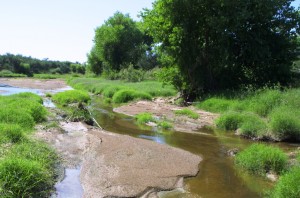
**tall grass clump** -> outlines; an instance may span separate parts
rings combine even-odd
[[[66,91],[58,93],[54,95],[53,94],[52,100],[59,104],[63,105],[67,105],[71,103],[78,103],[82,102],[87,103],[90,101],[90,97],[88,93],[83,91],[75,90],[68,90],[70,91]]]
[[[270,127],[273,133],[273,135],[275,139],[284,140],[289,139],[300,140],[300,111],[299,109],[295,109],[290,107],[282,106],[283,107],[276,108],[270,115]]]
[[[239,128],[244,119],[242,114],[238,112],[233,111],[229,111],[221,115],[215,122],[217,127],[224,130],[235,130]]]
[[[144,124],[150,122],[154,122],[156,121],[151,113],[140,113],[139,115],[138,113],[135,117],[136,120],[138,124]]]
[[[9,143],[7,142],[13,143],[17,143],[24,139],[25,137],[25,136],[22,129],[19,125],[15,124],[12,124],[0,123],[0,144],[3,143]]]
[[[151,100],[152,98],[149,94],[142,92],[137,91],[128,89],[123,89],[115,93],[112,99],[113,102],[116,103],[125,103],[133,100],[142,99],[147,100]]]
[[[286,168],[288,159],[285,153],[280,149],[275,147],[269,146],[262,144],[252,144],[251,146],[242,151],[236,155],[235,162],[237,166],[251,173],[259,175],[264,175],[268,172],[273,172],[279,174],[283,172]]]
[[[199,114],[189,109],[185,108],[186,109],[176,110],[173,112],[177,115],[184,115],[188,117],[193,119],[197,119],[199,118]]]
[[[273,198],[299,198],[300,196],[300,187],[299,189],[300,183],[300,167],[295,167],[288,171],[287,173],[280,177],[274,188],[274,189],[270,192],[268,197]]]
[[[18,107],[16,106],[6,106],[8,107],[2,108],[0,110],[0,123],[15,124],[16,124],[20,125],[23,129],[28,130],[32,129],[34,127],[35,123],[34,119],[28,112],[23,110],[24,109],[18,109]]]
[[[28,100],[36,102],[40,104],[43,104],[43,99],[39,96],[33,93],[27,92],[22,92],[24,93],[20,93],[9,96],[7,97],[11,97],[17,99],[28,99]]]
[[[232,100],[220,98],[212,97],[214,98],[210,98],[202,102],[197,105],[198,108],[203,109],[207,111],[218,113],[226,112],[227,111],[237,102],[236,100]]]
[[[8,158],[1,160],[0,165],[0,193],[1,197],[47,197],[54,184],[50,174],[40,163],[23,158],[17,158],[12,156]]]
[[[102,95],[107,98],[112,98],[116,92],[117,92],[122,89],[127,88],[125,87],[116,85],[113,85],[109,86],[104,89],[103,88]]]

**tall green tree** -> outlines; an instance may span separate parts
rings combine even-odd
[[[144,11],[142,15],[148,34],[151,35],[156,43],[157,52],[163,62],[174,67],[178,67],[186,86],[182,87],[182,92],[187,96],[195,96],[200,93],[215,90],[235,87],[245,84],[263,85],[267,83],[287,83],[290,78],[290,72],[293,59],[296,57],[295,51],[296,47],[296,34],[299,30],[300,21],[299,12],[294,8],[290,6],[292,0],[253,0],[249,1],[241,0],[157,0],[153,5],[153,9]]]
[[[117,12],[104,23],[103,25],[96,29],[96,32],[94,40],[95,45],[93,50],[90,56],[97,55],[98,60],[102,62],[105,69],[110,69],[118,71],[124,67],[128,66],[130,64],[136,65],[136,64],[142,55],[145,51],[143,44],[143,35],[137,26],[136,22],[131,19],[129,15],[125,15],[119,12]]]

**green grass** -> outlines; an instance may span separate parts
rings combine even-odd
[[[87,103],[91,100],[89,95],[87,92],[76,90],[68,90],[70,91],[66,91],[58,93],[54,95],[53,94],[52,100],[57,103],[61,105],[67,105],[73,103]]]
[[[41,104],[42,100],[39,96],[29,93],[22,93],[9,96],[0,96],[0,103],[1,107],[0,112],[0,166],[0,197],[49,197],[57,176],[55,171],[58,158],[55,152],[44,143],[35,140],[27,134],[31,133],[35,124],[44,120],[47,113],[45,109]]]
[[[113,95],[112,101],[115,103],[124,103],[135,100],[140,99],[147,100],[151,100],[151,96],[148,94],[144,92],[140,92],[135,90],[126,89],[122,89],[118,91]]]
[[[157,125],[163,129],[167,129],[165,130],[169,129],[172,129],[173,127],[172,123],[171,123],[167,121],[162,121],[158,123],[159,124]]]
[[[136,120],[138,124],[144,124],[150,122],[156,122],[156,121],[151,113],[140,113],[139,115],[138,113],[135,117]]]
[[[153,97],[164,96],[173,96],[177,93],[175,89],[171,86],[163,86],[162,83],[155,81],[145,81],[133,83],[116,80],[108,80],[101,78],[77,78],[75,79],[71,79],[67,82],[76,89],[88,91],[97,94],[101,94],[107,98],[111,98],[113,102],[118,103],[123,103],[124,101],[128,102],[132,100],[139,99],[148,99]],[[128,96],[124,97],[125,100],[120,100],[120,102],[117,98],[115,102],[113,98],[120,91],[124,91]],[[132,92],[135,91],[135,95],[134,92]]]
[[[185,108],[186,109],[176,110],[173,112],[177,115],[184,115],[188,117],[193,119],[197,119],[199,118],[199,114],[189,109]]]
[[[224,95],[211,97],[196,105],[197,107],[211,112],[221,113],[220,118],[215,121],[217,127],[221,129],[230,130],[235,130],[239,129],[241,135],[257,138],[264,138],[282,141],[283,140],[287,140],[300,141],[300,89],[289,89],[283,90],[266,88],[266,89],[243,93],[242,91],[231,96],[224,97]]]
[[[280,177],[274,188],[270,193],[268,197],[273,198],[299,198],[300,196],[300,187],[299,189],[300,183],[300,167],[296,167],[294,168],[282,176]]]
[[[0,73],[0,77],[26,77],[28,76],[24,74],[20,74],[14,73],[12,71],[8,70],[1,70]]]
[[[25,137],[24,133],[22,129],[19,125],[15,124],[12,124],[0,123],[0,144],[3,143],[17,143],[25,139]]]
[[[288,159],[285,153],[280,149],[272,146],[268,146],[263,144],[252,144],[252,145],[244,150],[237,154],[235,160],[235,164],[239,167],[251,173],[264,176],[267,172],[273,172],[279,174],[283,172],[286,169],[287,165],[287,159]]]

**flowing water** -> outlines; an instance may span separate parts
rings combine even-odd
[[[100,100],[94,97],[91,105],[91,109],[95,118],[104,129],[113,132],[151,140],[161,144],[165,144],[182,149],[201,156],[203,159],[199,166],[200,172],[196,177],[186,179],[185,182],[187,191],[184,193],[167,193],[162,197],[188,197],[221,198],[247,198],[262,197],[264,191],[272,187],[272,183],[262,178],[249,175],[238,170],[234,166],[233,158],[227,155],[228,149],[237,148],[242,149],[253,142],[236,136],[227,132],[207,130],[204,129],[199,131],[199,134],[193,134],[171,131],[157,131],[157,129],[149,127],[140,127],[135,124],[133,118],[120,114],[114,112],[111,106],[103,104]],[[294,149],[296,145],[283,144],[283,149]]]

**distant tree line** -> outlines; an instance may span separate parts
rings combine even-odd
[[[160,75],[164,81],[172,83],[182,94],[187,100],[195,98],[204,93],[227,89],[234,89],[243,86],[252,85],[257,87],[275,84],[287,85],[291,80],[293,68],[298,65],[297,58],[299,45],[300,21],[300,10],[291,6],[292,0],[256,0],[246,1],[240,0],[234,1],[212,0],[156,0],[153,4],[153,9],[141,12],[142,22],[134,22],[129,16],[118,12],[95,30],[94,46],[88,55],[88,66],[93,73],[100,74],[109,71],[119,71],[131,65],[135,68],[150,69],[156,66],[165,67]]]
[[[41,60],[36,58],[28,57],[20,55],[14,55],[8,53],[4,55],[0,55],[0,71],[7,70],[13,72],[13,73],[24,74],[28,76],[32,76],[34,74],[44,73],[59,74],[64,74],[72,72],[76,73],[80,73],[84,74],[85,72],[85,66],[79,63],[74,63],[67,61],[53,61],[46,59]]]

